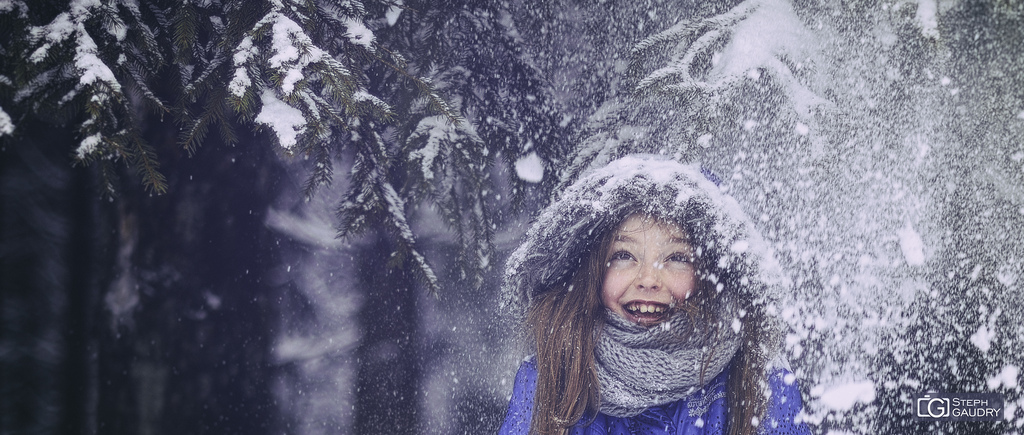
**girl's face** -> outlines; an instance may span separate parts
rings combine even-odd
[[[631,215],[615,231],[614,238],[606,255],[606,270],[602,287],[602,303],[609,309],[630,321],[647,326],[655,325],[668,319],[671,309],[694,292],[696,281],[693,251],[684,232],[676,225],[641,215]]]

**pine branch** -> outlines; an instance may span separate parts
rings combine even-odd
[[[324,142],[314,148],[313,157],[313,171],[307,179],[303,191],[303,196],[308,200],[312,199],[314,193],[319,186],[331,185],[333,177],[333,165],[330,156],[330,151],[328,147]]]
[[[167,107],[161,99],[153,92],[148,83],[148,78],[144,76],[142,71],[145,67],[133,61],[129,61],[124,69],[132,79],[135,87],[144,98],[148,102],[162,113],[168,113],[172,110]]]
[[[213,57],[209,63],[205,66],[199,76],[192,80],[182,91],[184,99],[188,101],[195,101],[198,96],[207,92],[221,84],[219,83],[225,72],[223,67],[227,57],[225,53],[214,47],[210,47],[213,52]]]
[[[425,80],[415,76],[409,73],[405,70],[379,56],[374,53],[369,54],[383,64],[387,66],[393,71],[403,76],[414,83],[419,91],[420,95],[427,99],[429,108],[436,113],[443,114],[450,122],[458,124],[464,120],[453,110],[452,110],[445,100],[437,94],[433,86]]]
[[[155,150],[144,141],[136,130],[126,136],[131,145],[130,152],[127,154],[128,158],[129,166],[134,167],[139,175],[141,176],[146,190],[154,194],[160,195],[166,193],[168,187],[165,176],[159,171],[159,165],[157,156]]]
[[[170,23],[173,34],[174,54],[175,63],[179,65],[189,65],[192,61],[192,50],[198,40],[198,13],[190,1],[173,9]]]
[[[179,136],[179,144],[188,152],[190,156],[193,156],[207,134],[213,115],[208,110],[204,110],[197,118],[186,123],[185,128]]]
[[[239,139],[231,120],[229,119],[225,105],[221,104],[221,109],[217,111],[216,122],[221,139],[225,145],[233,146],[239,143]]]

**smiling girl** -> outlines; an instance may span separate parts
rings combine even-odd
[[[778,297],[785,284],[765,244],[741,209],[697,168],[652,156],[627,156],[581,178],[544,211],[508,262],[504,290],[506,307],[526,315],[526,323],[537,354],[521,364],[501,434],[701,434],[810,433],[800,417],[801,399],[794,375],[787,370],[779,352]]]
[[[680,228],[672,224],[655,220],[643,215],[634,215],[627,218],[614,233],[605,265],[605,270],[601,296],[603,305],[612,312],[634,323],[646,326],[656,325],[666,320],[678,303],[685,301],[694,291],[696,283],[693,253],[687,237]]]

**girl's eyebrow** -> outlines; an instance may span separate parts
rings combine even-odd
[[[637,243],[637,240],[627,235],[619,233],[615,236],[613,240],[614,242]],[[672,237],[669,242],[672,244],[681,244],[689,246],[689,242],[687,238],[681,237]]]
[[[614,239],[615,242],[630,242],[635,243],[636,241],[635,239],[627,235],[620,233],[615,236]]]

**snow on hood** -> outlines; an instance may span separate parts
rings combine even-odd
[[[788,284],[767,245],[733,198],[721,192],[717,186],[706,178],[697,165],[687,165],[656,155],[633,155],[621,158],[584,175],[561,194],[559,198],[542,212],[528,232],[524,241],[507,261],[500,305],[505,311],[518,315],[524,314],[533,297],[568,279],[605,232],[613,230],[624,218],[635,213],[646,214],[679,224],[689,230],[694,240],[695,251],[710,261],[712,281],[722,284],[717,289],[767,305],[771,314],[781,292]]]

